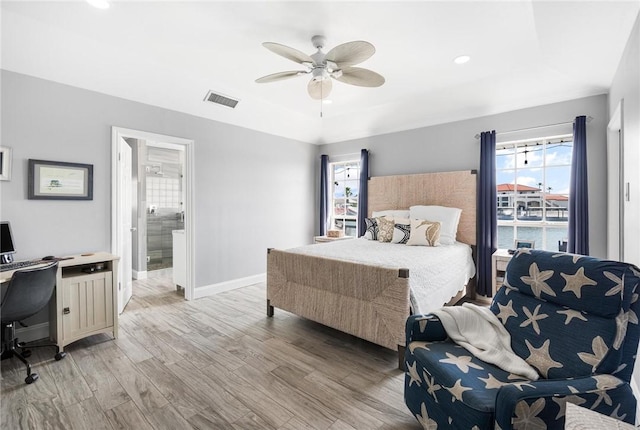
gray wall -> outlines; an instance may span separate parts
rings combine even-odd
[[[636,21],[611,87],[609,97],[609,111],[612,115],[620,100],[624,100],[623,120],[624,128],[624,147],[625,181],[630,182],[631,197],[630,201],[625,203],[625,251],[624,260],[640,265],[640,171],[638,167],[640,163],[640,13]],[[640,397],[640,362],[636,361],[633,377],[633,381],[636,397]],[[640,422],[640,403],[637,412],[637,422]]]
[[[474,169],[479,169],[479,141],[474,136],[480,132],[496,129],[497,133],[569,121],[580,115],[592,116],[593,120],[587,124],[589,191],[590,241],[591,255],[602,257],[606,256],[606,125],[608,121],[606,94],[591,97],[450,123],[321,146],[320,153],[332,156],[357,152],[362,148],[370,149],[370,176],[377,176]],[[548,133],[549,129],[518,133],[517,138],[535,137]],[[498,142],[515,139],[516,134],[498,136]],[[571,125],[552,129],[558,132],[571,132]]]
[[[640,222],[640,171],[638,167],[640,163],[640,16],[639,14],[633,29],[611,87],[609,97],[609,115],[613,114],[620,101],[623,101],[624,157],[624,181],[630,183],[631,199],[625,203],[625,223],[624,230],[626,239],[624,243],[625,251],[624,260],[640,266]]]
[[[0,217],[12,223],[19,259],[35,258],[50,254],[61,255],[111,249],[111,127],[116,126],[195,140],[195,286],[200,287],[263,273],[266,269],[266,247],[290,247],[312,242],[315,212],[316,146],[247,129],[2,70],[1,145],[13,147],[13,173],[11,182],[0,182]],[[90,201],[47,201],[27,200],[27,162],[28,158],[94,164],[94,199]]]

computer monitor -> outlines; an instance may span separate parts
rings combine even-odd
[[[1,262],[2,264],[11,263],[13,260],[13,255],[15,251],[14,243],[12,237],[10,223],[5,221],[0,222],[0,250]]]

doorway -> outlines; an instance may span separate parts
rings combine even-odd
[[[133,151],[132,161],[133,188],[132,203],[132,224],[134,228],[132,242],[132,274],[134,279],[140,279],[164,277],[172,277],[177,262],[179,273],[184,271],[184,255],[174,255],[177,240],[184,240],[184,198],[185,192],[184,187],[185,153],[184,146],[148,140],[124,138]],[[183,288],[184,282],[175,282]],[[184,248],[178,246],[182,254]]]
[[[112,134],[112,252],[120,257],[118,276],[118,310],[122,313],[132,294],[132,280],[155,275],[170,275],[176,264],[180,264],[180,286],[184,288],[185,298],[190,301],[193,297],[193,180],[193,141],[185,139],[140,131],[113,127]],[[178,255],[174,255],[173,238],[176,232],[180,233],[181,244]]]

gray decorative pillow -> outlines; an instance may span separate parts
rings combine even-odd
[[[381,217],[377,218],[378,226],[378,242],[391,242],[393,235],[395,222],[392,218]]]
[[[406,244],[410,237],[411,227],[409,219],[396,219],[395,221],[393,235],[391,243]]]
[[[372,240],[377,240],[378,238],[378,223],[376,218],[365,218],[366,230],[363,236],[365,239]]]

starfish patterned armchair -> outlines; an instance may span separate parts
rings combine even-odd
[[[482,361],[449,339],[439,319],[434,315],[413,315],[407,319],[405,365],[405,403],[425,429],[560,429],[564,428],[566,403],[570,402],[629,423],[635,423],[636,403],[630,385],[640,334],[639,268],[629,264],[570,254],[522,249],[515,254],[507,267],[504,284],[493,300],[490,309],[510,334],[512,351],[536,370],[540,377],[535,381],[504,371],[500,367]]]

